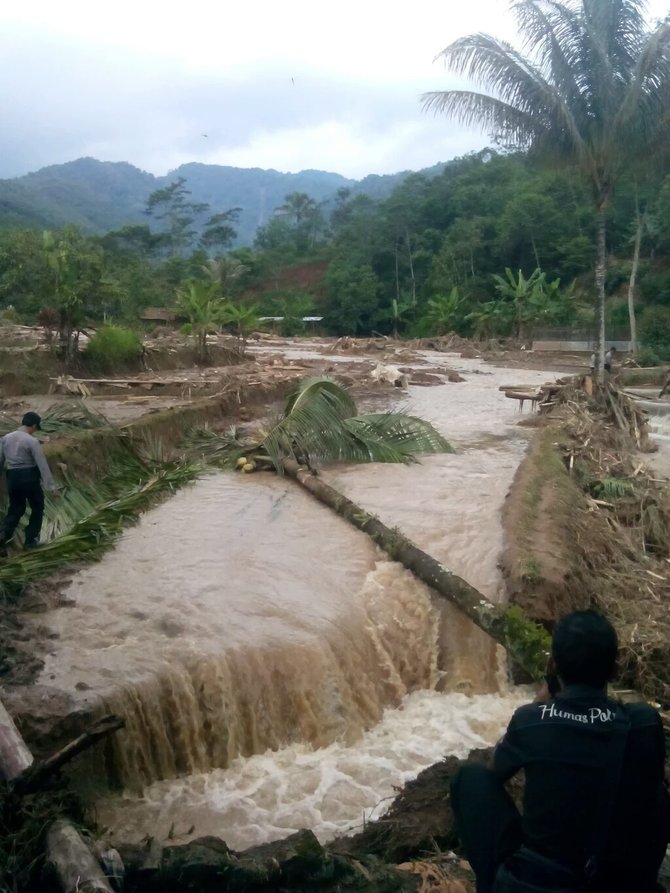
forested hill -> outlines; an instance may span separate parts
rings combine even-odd
[[[54,228],[70,223],[79,226],[85,233],[102,234],[130,223],[146,223],[148,218],[143,214],[148,195],[182,176],[195,201],[208,203],[213,214],[235,207],[242,208],[238,224],[238,244],[251,244],[257,228],[268,221],[274,209],[282,204],[286,195],[293,192],[305,193],[320,203],[330,204],[339,188],[345,188],[377,198],[386,198],[409,172],[383,176],[372,175],[358,181],[324,171],[308,170],[293,174],[255,168],[249,169],[194,163],[185,164],[164,177],[156,177],[124,162],[102,162],[92,158],[82,158],[75,161],[47,167],[19,178],[0,180],[0,226],[32,226]],[[442,164],[423,172],[428,175],[441,173]]]

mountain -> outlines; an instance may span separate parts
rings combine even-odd
[[[371,175],[359,181],[324,171],[306,170],[294,174],[256,168],[248,169],[196,163],[185,164],[163,177],[157,177],[125,162],[102,162],[92,158],[82,158],[63,164],[50,166],[18,178],[0,180],[0,226],[18,226],[52,228],[72,223],[88,233],[101,234],[128,224],[148,222],[144,209],[148,195],[183,176],[194,201],[209,203],[212,214],[236,207],[242,208],[238,227],[238,244],[251,244],[257,228],[267,221],[289,192],[304,192],[327,206],[340,188],[349,188],[352,192],[367,194],[374,198],[385,198],[410,172],[387,175]],[[430,176],[438,174],[445,167],[440,164],[423,172]]]

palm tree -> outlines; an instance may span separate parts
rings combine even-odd
[[[196,340],[199,361],[204,363],[208,361],[207,335],[218,331],[223,318],[225,304],[217,295],[217,286],[215,282],[206,282],[198,280],[190,280],[177,293],[177,309],[188,317],[190,329]]]
[[[417,454],[453,452],[452,447],[430,423],[402,412],[358,415],[355,403],[348,391],[325,375],[306,379],[299,383],[288,396],[283,414],[270,429],[259,431],[256,436],[241,441],[234,429],[223,436],[205,429],[192,439],[191,446],[195,451],[225,466],[240,465],[243,458],[252,461],[259,467],[284,473],[286,461],[296,461],[310,467],[336,462],[412,462]]]
[[[270,429],[243,440],[234,428],[223,434],[206,429],[191,436],[191,450],[214,463],[230,468],[236,466],[244,471],[273,470],[290,478],[351,524],[368,535],[395,561],[399,562],[439,594],[449,600],[484,631],[506,647],[533,678],[540,678],[546,668],[548,635],[525,618],[517,608],[510,610],[495,605],[473,587],[415,545],[396,528],[392,529],[323,480],[317,473],[317,466],[337,462],[377,462],[406,463],[417,461],[417,454],[454,452],[452,447],[430,423],[402,412],[358,415],[354,401],[346,389],[327,377],[313,377],[300,382],[289,395],[282,415]]]
[[[518,0],[512,4],[524,44],[525,55],[506,42],[485,34],[476,34],[457,40],[440,53],[450,71],[471,78],[483,91],[453,90],[424,94],[424,108],[442,112],[468,125],[476,124],[509,145],[535,150],[550,158],[575,166],[588,181],[597,218],[597,258],[595,271],[600,369],[604,369],[605,327],[606,217],[615,186],[623,171],[660,149],[670,129],[670,16],[650,31],[645,20],[646,0]]]
[[[239,356],[244,357],[248,337],[252,332],[257,331],[262,327],[257,305],[247,306],[238,305],[228,301],[222,306],[221,323],[232,327],[237,339]]]

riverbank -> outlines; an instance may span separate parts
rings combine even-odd
[[[495,565],[504,543],[498,515],[505,503],[505,496],[525,451],[526,443],[535,436],[532,428],[519,427],[518,422],[531,418],[518,414],[497,387],[516,374],[499,372],[461,356],[428,355],[421,349],[409,353],[404,350],[396,361],[410,372],[423,371],[424,381],[436,378],[435,386],[410,386],[414,411],[443,425],[445,434],[459,447],[455,457],[434,457],[415,467],[343,468],[329,472],[339,485],[368,507],[414,536],[448,566],[470,579],[491,597],[501,597],[503,582]],[[494,649],[478,641],[471,630],[465,630],[454,615],[431,615],[430,599],[424,593],[407,588],[408,582],[387,563],[378,569],[375,584],[366,590],[370,606],[375,606],[375,613],[368,614],[364,622],[376,630],[384,630],[394,643],[388,651],[402,660],[397,666],[415,688],[417,704],[421,704],[421,710],[411,715],[412,700],[404,700],[400,687],[397,690],[403,710],[391,711],[399,718],[405,713],[409,720],[408,728],[415,729],[433,720],[432,738],[443,734],[441,730],[453,727],[459,733],[465,729],[462,705],[471,705],[472,724],[463,742],[464,752],[483,743],[482,734],[492,743],[506,721],[502,714],[483,731],[484,714],[477,714],[470,692],[497,691],[502,681]],[[181,515],[194,539],[182,555],[176,551],[179,538],[174,543],[170,539],[170,523],[165,517],[167,534],[157,538],[155,550],[146,538],[147,530],[134,558],[123,552],[112,576],[121,580],[126,572],[123,569],[138,566],[144,558],[156,568],[155,561],[173,561],[177,566],[183,566],[184,577],[178,586],[172,587],[168,579],[153,578],[161,606],[168,609],[160,616],[148,613],[137,603],[133,609],[148,616],[133,618],[128,614],[128,628],[125,637],[113,641],[126,621],[118,609],[118,592],[106,592],[101,585],[103,578],[81,577],[82,584],[74,600],[80,608],[72,607],[59,609],[66,625],[59,628],[49,621],[49,610],[40,622],[45,632],[44,640],[55,659],[50,661],[49,674],[62,674],[61,691],[66,692],[69,684],[82,700],[88,695],[85,688],[75,688],[80,682],[89,685],[92,681],[91,672],[105,666],[104,661],[116,654],[119,662],[106,668],[114,673],[127,673],[127,644],[139,629],[146,629],[146,624],[156,626],[164,643],[178,644],[181,638],[201,638],[205,632],[212,632],[212,620],[207,620],[207,610],[202,615],[203,625],[209,622],[210,629],[193,630],[192,634],[184,630],[183,621],[188,618],[176,614],[179,609],[163,603],[172,588],[189,605],[202,597],[185,589],[187,583],[198,576],[198,571],[188,564],[188,553],[204,545],[195,515]],[[193,776],[184,783],[185,792],[197,795],[190,800],[187,798],[177,806],[179,820],[170,828],[169,812],[162,807],[152,818],[150,825],[169,848],[189,845],[182,842],[203,833],[212,833],[221,819],[216,819],[216,808],[211,813],[212,821],[202,821],[204,789],[212,802],[220,800],[226,784],[231,792],[231,804],[238,798],[238,812],[231,816],[231,822],[244,829],[244,818],[239,812],[241,793],[245,805],[250,797],[256,797],[260,788],[260,776],[256,773],[271,765],[271,773],[284,789],[294,783],[289,775],[281,775],[277,754],[284,758],[292,753],[272,745],[272,754],[257,753],[252,759],[247,752],[239,766],[244,765],[246,777],[229,773],[225,780],[209,779],[206,783],[201,776]],[[357,357],[354,363],[341,359],[323,358],[320,345],[304,343],[266,347],[262,361],[259,354],[258,365],[269,364],[281,350],[290,351],[280,362],[272,365],[295,363],[303,373],[306,368],[318,372],[330,367],[330,372],[355,382],[365,368],[367,377],[377,367],[374,358]],[[254,526],[246,502],[240,502],[236,520],[233,513],[226,529],[234,529],[239,540],[239,562],[251,563],[256,560],[258,544],[268,551],[267,531],[274,525],[276,535],[277,519],[290,507],[286,496],[277,493],[270,501],[268,517]],[[395,868],[387,866],[384,882],[387,886],[378,886],[377,889],[391,889],[390,873],[399,889],[417,889],[419,882],[434,884],[423,889],[456,891],[459,887],[437,886],[442,881],[429,881],[429,872],[446,879],[451,871],[451,883],[462,883],[467,875],[457,859],[439,858],[427,863],[423,859],[417,870],[416,881],[404,876],[396,877]],[[171,410],[169,413],[150,415],[141,422],[133,436],[138,442],[166,439],[172,449],[177,447],[182,430],[181,410]],[[88,674],[80,659],[89,648],[79,634],[96,611],[96,602],[104,592],[105,601],[109,601],[109,620],[104,625],[111,638],[100,651],[102,665],[92,647],[90,653],[92,662]],[[305,762],[313,759],[309,748],[303,753],[292,754],[298,777],[317,776],[325,770],[333,772],[332,781],[343,781],[343,772],[348,772],[356,753],[343,748],[334,762]],[[309,885],[324,882],[324,872],[334,872],[332,883],[340,883],[340,890],[348,887],[344,886],[346,872],[337,875],[333,856],[327,853],[337,854],[337,845],[324,851],[312,838],[302,836],[313,873],[309,876]],[[292,570],[302,566],[303,559],[311,554],[320,554],[325,542],[317,517],[308,522],[308,530],[295,532],[288,538],[298,544],[298,553],[292,557],[291,551],[284,548],[286,563]],[[434,813],[437,822],[443,822],[443,812],[436,810],[435,798],[425,796],[432,786],[432,793],[443,801],[443,777],[440,783],[436,774],[425,777],[432,780],[427,785],[424,779],[417,789],[410,784],[406,790],[424,791],[420,796],[406,798],[407,811],[402,814],[423,817]],[[77,464],[76,451],[64,443],[51,445],[50,449],[59,449],[55,454],[81,472],[104,467],[106,449],[111,442],[98,443],[95,438],[83,438],[87,446],[86,460]],[[295,864],[295,841],[284,846],[285,861],[294,866],[281,870],[280,874],[269,872],[267,859],[263,864],[265,873],[262,879],[258,871],[255,876],[256,889],[272,889],[280,877],[283,885],[293,883],[293,889],[310,889],[304,877],[294,872]],[[384,401],[396,402],[403,390],[391,386],[364,384],[364,400],[380,408]],[[378,726],[379,767],[389,776],[388,753],[383,748],[398,740],[400,725]],[[44,690],[36,692],[32,702],[24,702],[23,721],[27,729],[39,712],[39,702],[44,701]],[[254,724],[253,714],[257,707],[266,716],[263,698],[254,700],[253,691],[259,688],[247,688],[245,717]],[[396,854],[390,861],[425,857],[425,848],[433,845],[424,838],[401,855]],[[234,401],[228,415],[208,405],[207,413],[213,413],[206,421],[217,426],[227,425],[235,413]],[[155,789],[156,804],[176,803],[177,789],[169,787],[169,777],[161,789]],[[186,864],[176,852],[169,855],[170,865],[179,865],[180,876],[183,878],[183,868],[196,862],[204,866],[203,853],[193,859],[185,855]],[[146,865],[132,874],[130,884],[145,884],[137,889],[153,889]],[[554,447],[553,436],[545,433],[550,427],[538,433],[539,458],[548,454],[545,451]],[[416,673],[416,666],[409,664],[409,659],[423,648],[426,651],[426,641],[436,650],[424,653],[423,675]],[[542,506],[541,514],[553,519],[557,507],[542,497],[534,496],[534,506]],[[455,689],[454,712],[439,714],[437,704],[446,704],[443,692]],[[240,668],[233,675],[236,690],[247,684],[253,667]],[[124,580],[124,584],[136,602],[145,590],[145,582]],[[345,630],[342,653],[359,649],[352,630]],[[285,821],[284,828],[295,827],[297,813],[290,815],[287,802],[280,803]],[[533,553],[526,556],[525,585],[531,584],[534,570]],[[216,538],[206,547],[207,561],[218,561],[216,550],[221,548]],[[164,690],[166,708],[175,713],[175,688]],[[264,814],[255,807],[256,821],[277,822],[277,813],[269,811]],[[357,553],[358,545],[340,546],[339,562],[343,553],[347,555],[347,565]],[[274,678],[300,677],[288,672],[286,665],[274,664]],[[368,889],[373,889],[374,867],[381,868],[373,859],[368,865],[364,857],[364,869],[369,873]],[[218,512],[218,507],[231,502],[231,493],[222,491],[218,502],[215,498],[211,506]],[[355,867],[346,870],[350,872],[347,883],[358,884],[360,890],[362,876]],[[270,407],[261,402],[252,413],[241,402],[244,413],[263,416]],[[301,663],[313,678],[317,668],[313,655]],[[244,486],[247,494],[261,486],[260,476],[254,476]],[[336,563],[317,568],[326,577],[335,579]],[[401,600],[386,604],[381,597],[387,591],[395,591]],[[430,621],[423,627],[412,614],[421,605],[422,617]],[[561,468],[568,470],[562,453],[551,454],[560,458],[555,470],[557,475]],[[361,752],[372,753],[372,739],[363,739]],[[455,844],[446,832],[439,845],[441,849]],[[186,822],[189,815],[200,826],[189,834]],[[387,686],[390,681],[397,687],[397,680],[389,675],[393,661],[385,667]],[[411,830],[398,825],[398,840],[403,834],[411,841]],[[213,687],[208,690],[222,692],[220,675],[214,677]],[[302,715],[295,704],[287,713],[289,720]],[[216,573],[233,580],[234,567],[222,572],[220,567]],[[314,812],[303,810],[304,823],[314,822]],[[369,762],[359,782],[368,781],[372,763]],[[356,595],[361,581],[350,581],[347,586]],[[388,827],[388,813],[376,827],[378,831]],[[258,865],[258,853],[250,854],[245,864],[249,867],[251,861]],[[305,609],[285,611],[282,622]],[[315,576],[310,592],[317,592],[322,584]],[[520,492],[528,489],[528,483],[517,483],[513,488]],[[415,749],[423,745],[416,737],[407,743]],[[64,701],[60,703],[61,716],[70,716]],[[147,641],[144,634],[137,639],[147,653]],[[338,691],[333,684],[326,690],[329,699]],[[198,675],[194,689],[206,682],[204,675]],[[361,568],[364,569],[366,562],[376,563],[374,555],[364,558]],[[361,678],[361,669],[351,674],[352,683]],[[385,364],[395,359],[391,352],[383,354]],[[225,695],[227,711],[232,707],[231,693]],[[277,564],[273,560],[271,577],[278,577]],[[303,708],[306,705],[304,686],[300,690]],[[448,379],[449,372],[460,376],[461,381]],[[327,539],[333,539],[334,528],[328,527]],[[170,734],[182,735],[177,723]],[[354,687],[351,692],[360,700],[362,693]],[[428,687],[433,703],[421,691]],[[337,701],[328,701],[337,712],[340,709]],[[220,844],[207,846],[221,854]],[[48,748],[47,736],[43,734],[42,747]],[[45,676],[41,682],[49,684],[56,681]],[[323,690],[314,693],[317,699],[323,699]],[[498,694],[482,695],[502,701]],[[429,762],[434,762],[440,756],[439,749]],[[198,409],[191,405],[188,411],[197,415]],[[259,654],[258,666],[268,658]],[[560,526],[564,532],[570,532],[567,523]],[[315,756],[323,756],[324,747],[315,752]],[[155,523],[148,515],[145,519],[150,526]],[[272,687],[266,684],[268,696],[272,695]],[[58,664],[58,652],[66,657]],[[328,599],[332,602],[337,597],[334,591]],[[220,859],[217,879],[224,864]],[[216,607],[212,605],[210,616],[215,616]],[[174,889],[184,889],[177,880]],[[548,571],[540,570],[548,582]],[[514,706],[512,701],[507,705],[508,713]],[[233,845],[239,850],[246,848],[237,843]],[[414,631],[410,639],[407,632],[410,627]],[[283,540],[274,539],[281,549]],[[389,861],[389,850],[382,858]],[[115,839],[125,840],[118,832]],[[534,525],[526,523],[526,532]],[[222,541],[229,547],[229,537]],[[536,377],[539,384],[545,375]],[[360,862],[361,852],[354,858]],[[33,725],[35,737],[40,737]],[[157,859],[153,849],[151,859]],[[295,513],[302,515],[300,506]],[[160,883],[166,882],[162,873]],[[511,524],[514,529],[523,525]],[[197,617],[197,610],[189,613]],[[257,496],[251,501],[257,505]],[[64,678],[70,672],[70,681]]]

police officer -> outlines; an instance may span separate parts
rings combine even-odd
[[[21,428],[4,436],[0,441],[0,469],[5,465],[9,507],[0,532],[0,547],[4,547],[12,537],[28,505],[31,511],[29,521],[25,531],[25,548],[30,549],[38,546],[44,511],[44,497],[42,485],[49,491],[57,492],[57,488],[40,444],[34,436],[35,432],[40,429],[41,417],[35,412],[28,412],[23,416]]]
[[[477,893],[521,893],[526,890],[596,891],[602,893],[651,893],[658,890],[657,876],[668,841],[668,797],[664,784],[665,751],[663,729],[658,712],[646,704],[622,705],[607,697],[607,684],[615,672],[618,644],[615,630],[605,618],[592,610],[568,614],[557,625],[553,634],[549,681],[555,693],[546,692],[534,703],[518,708],[494,754],[493,769],[468,763],[454,780],[451,800],[461,841],[477,878]],[[503,787],[503,783],[522,769],[526,772],[522,817]]]

